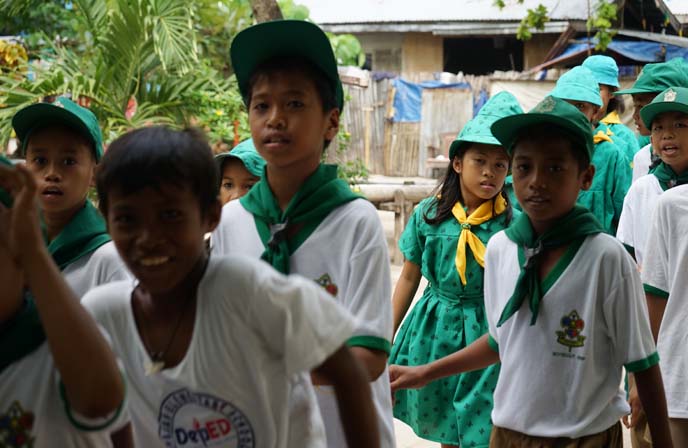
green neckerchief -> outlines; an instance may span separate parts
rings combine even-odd
[[[58,235],[48,245],[48,249],[59,269],[63,270],[70,264],[84,255],[94,251],[111,240],[110,236],[108,235],[105,222],[103,218],[93,205],[87,200],[83,208],[78,212]]]
[[[678,185],[688,184],[688,170],[682,173],[677,175],[671,167],[662,162],[658,166],[651,171],[658,180],[663,191],[664,191]]]
[[[540,236],[536,236],[528,217],[525,213],[515,219],[505,232],[507,237],[518,245],[518,255],[521,266],[521,271],[513,294],[506,305],[497,324],[498,328],[520,309],[524,301],[528,299],[532,316],[530,324],[535,324],[542,298],[542,292],[538,269],[541,255],[544,251],[566,245],[586,236],[604,232],[604,228],[590,211],[584,207],[576,205],[572,210],[553,225],[550,229]]]
[[[9,321],[0,326],[0,372],[4,371],[4,369],[32,352],[42,344],[45,340],[45,335],[36,306],[30,294],[25,291],[22,307]]]
[[[331,211],[343,204],[360,197],[352,192],[345,182],[337,178],[337,166],[321,164],[318,168],[304,183],[289,203],[286,210],[282,212],[267,182],[267,176],[263,177],[240,201],[244,208],[253,214],[256,226],[265,250],[261,257],[279,271],[285,274],[290,272],[289,257],[304,242]]]

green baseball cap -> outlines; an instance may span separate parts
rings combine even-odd
[[[563,133],[580,145],[585,147],[587,155],[591,159],[594,148],[592,127],[587,117],[575,107],[563,100],[552,96],[548,96],[531,110],[527,113],[509,116],[498,120],[492,125],[491,129],[496,138],[500,141],[510,154],[512,154],[514,145],[524,129],[544,124],[555,126]]]
[[[15,114],[12,120],[12,125],[21,144],[21,154],[25,155],[30,135],[35,131],[48,126],[57,125],[65,126],[74,130],[89,140],[93,145],[96,162],[100,161],[103,153],[102,136],[97,117],[89,110],[82,107],[65,97],[59,97],[52,103],[37,103],[24,108]]]
[[[252,139],[247,139],[235,146],[231,151],[222,153],[215,156],[216,161],[218,165],[218,169],[222,170],[222,163],[228,158],[234,158],[240,160],[248,171],[253,175],[257,177],[263,177],[266,162],[257,151],[255,147]]]
[[[485,103],[476,116],[466,124],[451,145],[449,151],[449,158],[452,159],[456,156],[461,146],[466,143],[480,143],[494,145],[502,145],[490,131],[491,125],[499,119],[507,116],[524,113],[516,98],[509,92],[504,91],[498,93],[492,97]]]
[[[670,87],[688,87],[688,64],[682,58],[676,58],[666,62],[649,64],[645,65],[632,87],[630,89],[620,90],[614,93],[615,95],[628,94],[651,93],[657,93],[662,92]]]
[[[7,191],[0,187],[0,203],[6,207],[11,207],[13,202],[11,195]],[[0,164],[10,166],[14,166],[11,162],[3,156],[0,155]]]
[[[586,102],[601,107],[603,103],[600,95],[599,84],[590,70],[582,66],[577,66],[564,74],[558,79],[554,88],[548,95],[565,100]]]
[[[254,25],[240,32],[234,39],[231,45],[230,54],[232,64],[242,96],[246,102],[251,77],[257,67],[264,62],[273,58],[283,56],[300,57],[312,63],[325,74],[333,89],[337,105],[340,111],[343,107],[343,88],[338,74],[337,63],[329,40],[325,33],[315,24],[300,20],[275,20]]]
[[[688,87],[670,87],[662,92],[654,98],[652,102],[641,109],[640,114],[642,121],[648,129],[651,129],[652,122],[658,114],[666,112],[680,112],[688,115]]]
[[[608,56],[600,55],[593,55],[586,58],[581,65],[591,71],[598,84],[602,84],[612,86],[617,88],[621,86],[618,81],[619,71],[618,67],[614,59]]]

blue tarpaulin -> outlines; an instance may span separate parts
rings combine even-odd
[[[647,41],[632,41],[615,39],[608,45],[607,50],[612,51],[632,60],[645,63],[661,62],[670,60],[678,57],[688,60],[688,48],[681,47],[673,45]],[[555,59],[564,59],[587,51],[589,44],[585,41],[579,41],[570,45],[559,55]],[[592,38],[590,45],[594,46],[597,42]]]
[[[464,89],[471,89],[470,85],[466,83],[457,83],[445,84],[438,81],[426,81],[419,83],[412,83],[397,77],[393,82],[395,93],[393,105],[394,109],[394,116],[393,120],[396,122],[420,122],[421,118],[422,100],[422,93],[423,89],[451,88]]]

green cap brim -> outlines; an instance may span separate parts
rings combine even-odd
[[[640,112],[640,116],[647,129],[651,129],[653,120],[661,113],[670,112],[680,112],[688,115],[688,104],[676,102],[660,102],[656,103],[651,103],[642,108]]]
[[[276,57],[300,57],[311,62],[324,73],[331,83],[334,90],[336,103],[339,109],[343,109],[343,89],[339,78],[336,60],[329,40],[322,30],[316,25],[309,22],[297,20],[277,20],[258,24],[241,31],[233,40],[230,51],[231,60],[241,94],[246,102],[250,79],[255,70],[261,63]]]
[[[496,121],[491,128],[492,133],[502,144],[506,148],[509,155],[513,155],[513,147],[519,135],[521,135],[524,129],[535,126],[546,124],[550,124],[560,129],[573,140],[586,147],[589,156],[590,158],[594,148],[591,138],[589,143],[586,138],[576,126],[568,119],[554,115],[545,113],[528,113],[519,115],[509,116]]]
[[[457,154],[462,145],[469,145],[472,143],[477,143],[481,144],[501,146],[501,142],[492,136],[484,136],[474,135],[469,139],[458,139],[453,141],[450,146],[449,151],[449,158],[453,159]]]
[[[102,154],[102,150],[101,143],[95,141],[88,126],[77,116],[73,113],[64,108],[56,107],[47,103],[38,103],[27,107],[16,113],[12,120],[12,124],[18,139],[21,143],[20,152],[25,156],[30,135],[37,129],[57,125],[65,126],[74,130],[84,137],[93,145],[95,158],[98,162]]]
[[[661,90],[657,91],[653,90],[649,90],[640,88],[631,88],[627,89],[620,90],[613,92],[613,95],[638,94],[642,94],[651,93],[658,94],[662,91]]]

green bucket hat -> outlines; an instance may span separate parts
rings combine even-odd
[[[9,193],[5,190],[1,188],[0,189],[0,203],[6,207],[11,207],[12,205],[12,198]],[[13,166],[13,164],[7,159],[3,156],[0,155],[0,164],[9,166]]]
[[[452,159],[456,156],[461,146],[466,143],[480,143],[494,145],[502,145],[490,131],[491,125],[499,119],[507,116],[524,113],[516,98],[509,92],[504,91],[498,93],[492,97],[485,103],[476,116],[466,124],[451,145],[449,151],[449,158]]]
[[[215,156],[216,161],[218,165],[218,168],[221,172],[223,162],[228,158],[234,158],[240,160],[248,171],[253,175],[257,177],[263,177],[266,163],[264,159],[260,156],[255,147],[252,139],[247,139],[235,146],[231,151],[222,153]]]
[[[59,97],[52,103],[37,103],[24,108],[15,114],[12,120],[12,125],[21,144],[21,154],[25,155],[28,142],[30,135],[38,129],[53,125],[61,125],[71,128],[88,139],[93,145],[96,162],[100,161],[103,153],[102,136],[97,117],[89,110],[82,107],[65,97]]]
[[[556,83],[555,87],[548,95],[565,100],[586,102],[601,107],[603,103],[600,95],[599,84],[590,70],[582,66],[576,66],[561,76]]]
[[[245,101],[248,93],[249,81],[256,68],[262,63],[270,59],[280,56],[300,57],[309,61],[322,71],[330,82],[334,92],[337,105],[341,111],[343,107],[343,91],[341,82],[338,74],[337,63],[329,40],[323,31],[315,24],[299,20],[275,20],[254,25],[240,32],[234,39],[231,45],[230,54],[232,66],[235,72],[241,94]]]
[[[680,112],[688,115],[688,87],[670,87],[654,98],[652,102],[641,109],[640,114],[642,121],[648,129],[651,129],[652,122],[658,114],[666,112]]]
[[[592,133],[592,127],[586,116],[575,107],[563,100],[552,96],[548,96],[531,110],[527,113],[509,116],[496,121],[491,127],[491,131],[511,155],[515,142],[524,129],[534,126],[545,124],[555,126],[563,133],[585,148],[590,161],[594,148]]]
[[[620,90],[614,93],[614,95],[648,93],[658,93],[663,91],[670,87],[688,87],[688,64],[682,59],[676,58],[666,62],[649,64],[645,65],[632,87],[630,89]]]
[[[581,65],[591,71],[598,84],[603,84],[619,88],[620,86],[618,79],[619,75],[619,69],[614,59],[608,56],[600,55],[593,55],[586,58]]]

